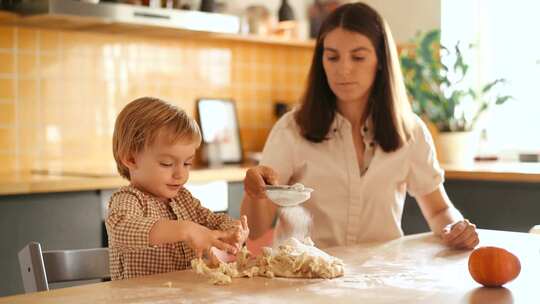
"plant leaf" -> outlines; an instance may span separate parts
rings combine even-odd
[[[501,105],[505,103],[507,101],[511,99],[515,99],[513,97],[506,95],[504,96],[497,96],[495,103],[497,105]]]
[[[488,92],[499,83],[504,83],[505,81],[506,80],[500,78],[488,83],[482,87],[482,93],[484,94]]]
[[[469,130],[473,128],[481,115],[493,105],[500,105],[513,98],[506,95],[493,97],[493,93],[488,95],[499,83],[504,83],[505,79],[496,79],[478,88],[464,86],[464,81],[470,68],[462,51],[463,49],[459,42],[450,49],[440,44],[440,31],[436,29],[424,33],[419,32],[414,39],[415,48],[409,48],[402,52],[399,58],[401,63],[403,75],[407,91],[412,101],[412,108],[418,114],[432,121],[440,131],[460,131]],[[465,47],[470,49],[475,46],[471,44]],[[467,109],[473,109],[474,112],[466,113]],[[471,107],[467,104],[472,101]]]

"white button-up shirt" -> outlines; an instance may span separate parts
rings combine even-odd
[[[401,220],[406,191],[415,196],[431,193],[443,182],[443,173],[437,161],[431,136],[424,123],[416,115],[411,139],[397,151],[386,153],[373,140],[373,131],[369,122],[362,129],[365,146],[364,163],[359,167],[352,135],[351,124],[341,115],[337,113],[328,135],[329,139],[319,143],[313,143],[302,137],[291,111],[283,116],[274,126],[265,145],[262,155],[261,164],[272,167],[279,175],[278,183],[283,184],[301,183],[314,189],[311,199],[303,204],[313,218],[311,236],[317,246],[325,247],[394,239],[402,236]]]

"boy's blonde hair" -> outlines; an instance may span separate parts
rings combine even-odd
[[[181,140],[190,143],[197,142],[199,145],[201,141],[201,135],[200,130],[195,120],[188,116],[185,111],[175,106],[156,98],[148,97],[143,97],[135,100],[126,105],[119,114],[116,120],[113,136],[113,153],[119,174],[129,180],[130,178],[129,169],[121,162],[125,157],[139,153],[149,146],[152,145],[161,131],[166,131],[166,135],[170,143],[175,143]]]

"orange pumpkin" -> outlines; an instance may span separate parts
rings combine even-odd
[[[520,274],[521,266],[519,259],[513,254],[503,248],[493,247],[481,247],[474,250],[469,257],[468,264],[469,272],[475,281],[487,287],[499,287],[515,279]]]

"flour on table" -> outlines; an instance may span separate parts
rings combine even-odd
[[[237,255],[236,262],[228,263],[221,262],[217,268],[209,268],[202,259],[194,259],[191,263],[193,268],[198,274],[202,274],[209,277],[211,283],[219,285],[230,284],[233,278],[260,276],[271,278],[275,277],[302,278],[321,278],[330,279],[344,275],[344,263],[339,259],[329,255],[316,247],[310,238],[306,238],[304,242],[301,242],[295,238],[290,238],[276,249],[267,247],[263,248],[263,254],[253,258],[245,246]]]

